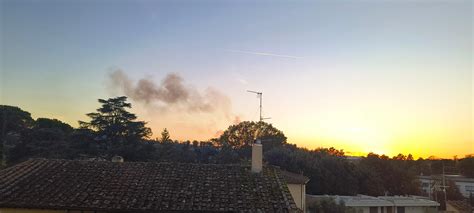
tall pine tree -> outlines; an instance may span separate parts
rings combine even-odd
[[[126,110],[131,109],[131,104],[126,102],[128,97],[122,96],[120,97],[110,98],[106,100],[102,99],[97,100],[103,105],[95,112],[86,114],[92,120],[89,122],[79,121],[81,128],[87,128],[92,130],[95,132],[96,136],[95,140],[101,144],[109,156],[119,154],[125,155],[130,154],[130,148],[135,148],[138,142],[140,142],[144,139],[149,138],[152,134],[151,129],[145,126],[147,122],[141,121],[137,121],[136,115]]]

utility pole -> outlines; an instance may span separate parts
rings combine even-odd
[[[247,92],[253,93],[257,94],[257,96],[259,99],[259,121],[261,122],[266,119],[271,119],[269,118],[264,118],[262,115],[262,98],[263,94],[264,93],[255,91],[247,90]]]
[[[442,168],[442,180],[444,197],[445,208],[448,208],[446,207],[447,205],[447,199],[446,188],[447,188],[445,180],[445,170],[444,163],[443,161]]]

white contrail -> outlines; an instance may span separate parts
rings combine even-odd
[[[303,58],[301,57],[289,55],[276,54],[263,52],[254,52],[250,51],[234,50],[225,50],[229,52],[240,53],[249,54],[265,56],[280,57],[287,58],[291,58],[296,59]]]

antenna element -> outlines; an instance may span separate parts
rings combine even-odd
[[[269,117],[267,118],[262,117],[262,98],[263,94],[264,93],[255,91],[247,90],[247,92],[253,93],[257,94],[257,98],[258,97],[260,101],[259,108],[260,112],[259,121],[261,122],[266,119],[270,119]]]

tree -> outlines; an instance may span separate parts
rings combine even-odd
[[[323,149],[309,150],[302,148],[298,148],[296,145],[286,144],[275,148],[274,148],[264,153],[265,159],[269,164],[277,166],[285,170],[299,174],[302,173],[310,179],[306,186],[306,189],[309,194],[328,194],[351,195],[357,194],[358,190],[358,177],[355,165],[346,160],[345,158],[334,154],[335,152],[335,148],[331,153],[330,149]],[[340,155],[342,153],[336,152]]]
[[[403,195],[407,194],[414,195],[419,195],[420,182],[416,179],[416,173],[415,166],[410,167],[412,161],[406,161],[404,156],[400,154],[391,159],[384,155],[380,156],[373,153],[369,153],[366,158],[362,158],[359,163],[358,166],[361,173],[361,192],[373,196],[379,196],[388,193],[391,195]]]
[[[104,154],[105,147],[101,147],[102,144],[96,142],[95,138],[95,132],[90,129],[83,128],[79,128],[71,133],[70,138],[70,145],[71,151],[73,155],[73,158],[105,158]]]
[[[7,156],[6,156],[8,144],[13,146],[21,141],[21,134],[29,128],[31,128],[34,122],[29,112],[24,111],[18,107],[5,105],[0,105],[0,122],[1,127],[0,138],[0,167],[4,166],[6,163]]]
[[[459,161],[459,165],[458,166],[461,173],[462,174],[465,176],[469,177],[474,178],[474,157],[472,156],[468,156]]]
[[[407,159],[406,156],[400,153],[398,155],[393,157],[392,159],[397,160],[406,160]]]
[[[464,198],[460,191],[458,186],[457,186],[453,180],[448,180],[446,181],[447,185],[446,191],[446,195],[448,199],[449,200],[463,200]]]
[[[343,149],[339,150],[333,147],[329,147],[331,148],[318,148],[314,151],[320,151],[318,152],[326,153],[330,155],[340,157],[344,157],[345,155],[344,151]]]
[[[74,129],[68,124],[56,119],[42,118],[38,118],[35,122],[35,128],[40,129],[48,128],[53,129],[58,129],[64,132],[65,133],[69,133],[73,131]]]
[[[170,136],[169,131],[165,128],[164,128],[161,134],[161,138],[160,142],[162,143],[166,143],[172,141],[170,138]]]
[[[286,143],[286,137],[283,132],[274,127],[270,124],[263,122],[256,122],[244,121],[236,125],[232,125],[221,135],[219,139],[219,143],[223,144],[227,144],[234,148],[248,147],[257,139],[261,139],[263,146],[265,150],[269,150],[275,146],[279,146]]]
[[[218,153],[214,156],[214,163],[223,164],[227,164],[238,163],[239,161],[239,157],[237,153],[228,145],[223,145],[225,146],[222,146]]]
[[[355,209],[349,208],[345,206],[344,202],[340,201],[342,202],[336,203],[336,201],[332,198],[323,198],[319,200],[309,204],[308,207],[309,212],[322,213],[355,213]]]
[[[5,105],[0,105],[0,119],[2,127],[2,136],[10,132],[16,132],[18,133],[25,129],[30,128],[33,126],[34,122],[29,112],[24,111],[18,107]]]
[[[27,129],[18,135],[15,143],[9,143],[8,157],[7,159],[9,163],[14,163],[31,158],[71,158],[70,143],[69,137],[71,132],[73,131],[72,127],[58,120],[41,118],[37,120],[32,128]],[[10,139],[14,139],[11,136]]]
[[[133,158],[138,157],[139,153],[133,153],[132,150],[138,149],[137,144],[152,135],[151,129],[145,126],[147,124],[142,121],[136,121],[136,115],[127,111],[127,108],[131,108],[131,104],[126,102],[128,97],[122,96],[120,97],[110,98],[106,100],[102,99],[97,100],[103,105],[96,112],[86,114],[92,120],[89,122],[79,121],[81,128],[88,128],[94,130],[96,135],[96,140],[100,143],[104,144],[108,155],[115,155],[119,154],[128,155],[128,157]]]

